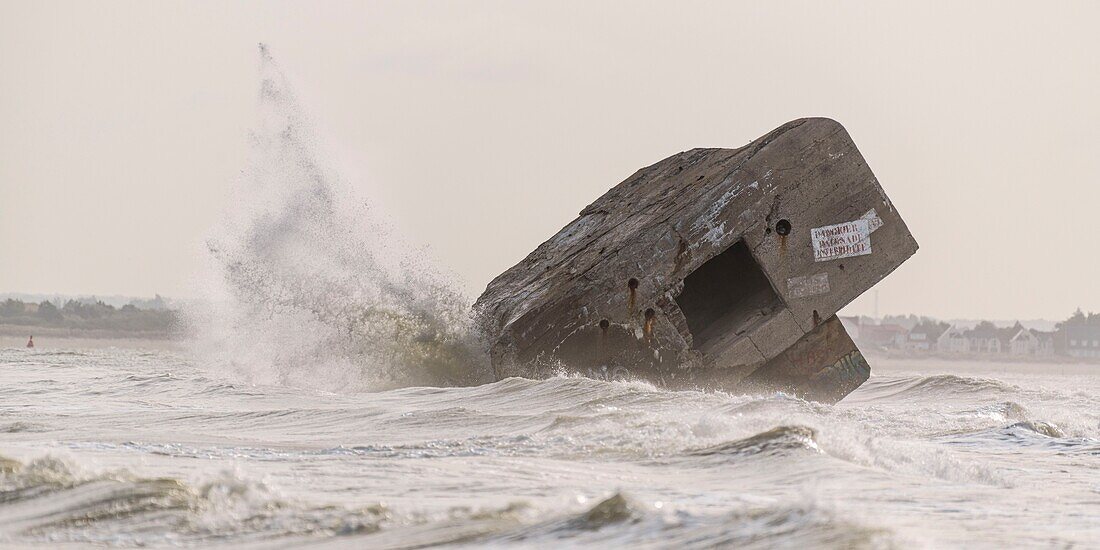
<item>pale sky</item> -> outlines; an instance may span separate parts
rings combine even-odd
[[[641,167],[692,147],[737,147],[794,118],[825,115],[844,123],[921,246],[920,252],[878,286],[880,313],[922,313],[939,317],[1064,318],[1077,307],[1100,312],[1100,152],[1100,2],[666,2],[186,2],[0,2],[0,292],[185,296],[200,262],[201,248],[245,162],[247,132],[256,119],[258,42],[268,43],[358,193],[385,206],[412,241],[427,244],[440,263],[464,279],[464,289],[475,297],[492,277],[515,263],[576,216],[583,207]],[[871,313],[870,292],[845,312]]]

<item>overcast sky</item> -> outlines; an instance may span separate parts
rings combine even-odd
[[[383,205],[413,241],[428,244],[440,263],[457,273],[471,295],[576,216],[582,207],[641,167],[692,147],[738,147],[790,119],[808,116],[834,117],[845,125],[921,245],[919,253],[878,286],[881,313],[913,312],[944,317],[1062,318],[1078,306],[1100,312],[1100,35],[1098,2],[700,3],[577,2],[301,3],[269,2],[0,2],[0,290],[80,294],[182,295],[199,264],[201,249],[246,158],[246,133],[256,119],[258,42],[268,43],[359,193]],[[846,312],[871,313],[870,292]]]

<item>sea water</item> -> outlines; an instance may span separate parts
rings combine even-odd
[[[373,392],[336,392],[292,386],[242,383],[235,373],[217,374],[177,352],[117,349],[8,349],[0,357],[0,543],[49,547],[62,543],[83,545],[403,548],[434,544],[510,547],[931,547],[1091,547],[1100,540],[1100,367],[1085,365],[965,363],[878,359],[870,380],[836,406],[813,403],[779,393],[752,395],[663,390],[642,382],[608,382],[582,378],[512,379],[469,387],[410,387]]]

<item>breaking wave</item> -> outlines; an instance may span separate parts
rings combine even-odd
[[[369,532],[377,529],[389,515],[384,506],[374,506],[357,509],[307,506],[282,497],[265,484],[246,480],[231,472],[225,472],[195,486],[172,478],[142,478],[125,471],[87,473],[58,458],[47,456],[22,463],[0,456],[0,536],[40,542],[77,542],[129,546],[142,546],[152,543],[190,544],[228,538],[243,540],[300,535],[330,535]]]
[[[451,385],[477,382],[485,372],[486,362],[469,320],[469,300],[453,287],[446,276],[432,265],[425,252],[404,241],[371,205],[360,198],[323,155],[318,140],[279,67],[261,45],[260,125],[250,138],[251,156],[224,220],[208,242],[211,264],[199,290],[207,300],[187,313],[197,352],[211,363],[224,366],[256,382],[311,386],[334,390],[360,390],[412,385]]]
[[[1017,392],[1021,389],[996,379],[961,376],[950,374],[938,374],[929,376],[907,376],[886,380],[880,380],[868,385],[864,392],[857,399],[864,401],[915,397],[924,396],[941,397],[945,395],[1010,394]]]
[[[642,503],[619,491],[581,513],[508,530],[487,537],[479,542],[486,543],[557,547],[561,546],[602,548],[615,547],[648,548],[775,548],[891,548],[899,545],[896,536],[889,530],[865,526],[839,517],[829,510],[811,502],[786,506],[739,505],[733,512],[722,514],[697,514],[679,510],[665,510],[662,502]]]
[[[353,547],[402,548],[451,544],[615,547],[619,546],[705,548],[729,546],[766,548],[772,545],[859,548],[893,546],[894,536],[888,530],[872,528],[848,521],[813,503],[776,506],[742,505],[727,513],[698,513],[657,502],[641,502],[620,491],[578,512],[540,511],[519,500],[498,508],[476,509],[458,507],[432,514],[402,512],[380,503],[358,507],[310,505],[284,496],[269,485],[226,471],[194,484],[171,478],[143,478],[124,471],[88,473],[57,457],[45,456],[23,463],[0,456],[0,539],[30,543],[76,543],[127,547],[227,543],[270,543],[278,547],[322,543],[326,540]]]
[[[801,449],[805,450],[820,451],[815,439],[816,435],[815,431],[811,428],[803,426],[782,426],[750,437],[700,449],[689,451],[687,455],[699,457],[708,457],[721,456],[726,457],[739,456],[737,457],[780,453]]]
[[[1068,436],[1063,430],[1056,425],[1052,423],[1041,421],[1022,421],[1009,426],[1006,430],[1013,430],[1017,429],[1024,430],[1047,437],[1054,438],[1064,438]]]

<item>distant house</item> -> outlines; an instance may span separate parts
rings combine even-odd
[[[1056,333],[1052,331],[1041,331],[1034,329],[1028,329],[1037,337],[1039,344],[1036,354],[1042,356],[1050,356],[1055,354],[1056,350]]]
[[[953,325],[937,337],[934,349],[944,353],[1005,354],[1018,355],[1046,356],[1055,354],[1055,333],[1024,328],[1018,321],[1013,327],[997,327],[991,323],[983,321],[972,329],[966,330]]]
[[[1039,347],[1039,339],[1036,334],[1022,327],[1017,330],[1015,335],[1010,339],[1009,348],[1009,353],[1013,355],[1037,355]]]
[[[873,347],[880,348],[902,348],[904,346],[908,332],[904,327],[896,324],[864,324],[860,326],[860,341]]]
[[[39,304],[35,303],[24,303],[23,305],[24,313],[37,313],[39,309]]]
[[[926,321],[918,324],[911,329],[906,336],[903,345],[905,349],[916,351],[931,351],[939,348],[938,343],[940,337],[950,328],[948,324]]]
[[[973,353],[990,354],[996,354],[1008,351],[1008,346],[1011,336],[1006,336],[1003,329],[1000,329],[988,321],[983,321],[974,328],[965,332],[965,335],[969,341],[969,351]]]
[[[956,326],[951,326],[938,337],[936,343],[936,349],[941,352],[950,353],[966,353],[970,351],[970,341],[964,330]]]
[[[1017,325],[1015,328],[1015,334],[1009,339],[1009,354],[1016,355],[1048,356],[1054,354],[1054,332],[1039,331],[1034,329],[1027,329]]]
[[[1100,326],[1094,325],[1075,325],[1063,326],[1060,330],[1064,342],[1066,354],[1073,357],[1087,357],[1091,358],[1100,357]]]

